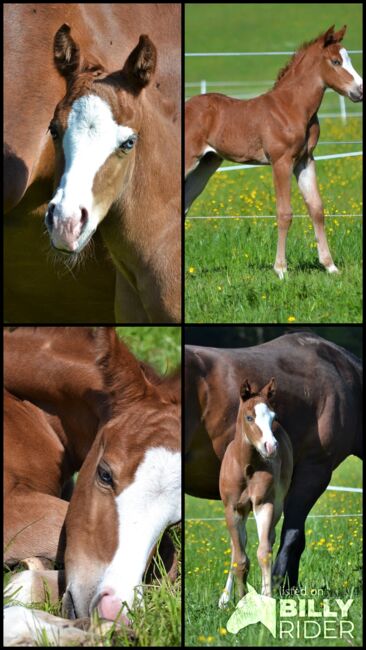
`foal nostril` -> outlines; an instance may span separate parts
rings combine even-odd
[[[80,220],[81,224],[81,231],[82,233],[87,224],[88,220],[88,212],[86,208],[82,207],[81,208],[81,216]]]
[[[278,445],[277,441],[273,442],[274,443],[266,441],[265,444],[265,448],[268,455],[273,455],[276,453]]]
[[[55,206],[55,204],[51,203],[50,203],[48,207],[48,209],[46,213],[46,224],[49,229],[52,229],[53,225],[53,217]]]

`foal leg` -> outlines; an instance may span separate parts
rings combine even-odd
[[[286,244],[287,234],[292,221],[291,196],[291,184],[292,162],[283,156],[272,165],[274,184],[276,196],[276,206],[277,216],[278,234],[277,251],[274,269],[280,279],[284,279],[284,275],[287,271],[286,254]]]
[[[338,270],[333,261],[328,245],[324,224],[324,213],[322,201],[319,193],[316,176],[315,166],[315,162],[312,156],[302,160],[295,166],[294,171],[297,181],[299,189],[304,199],[310,216],[314,225],[315,236],[317,244],[319,261],[329,273],[336,273]]]
[[[14,488],[6,497],[4,503],[5,554],[5,563],[13,565],[22,560],[33,556],[45,558],[52,560],[62,560],[63,551],[60,544],[62,530],[69,503],[53,496],[34,491]]]
[[[249,559],[245,552],[246,540],[246,522],[249,510],[242,516],[235,511],[232,505],[228,505],[225,509],[225,516],[227,525],[231,539],[231,547],[232,551],[231,558],[231,564],[226,584],[222,594],[219,600],[219,607],[222,608],[226,606],[229,601],[232,591],[234,576],[235,576],[239,595],[239,599],[243,597],[247,590],[246,585],[247,576],[249,571],[250,563]]]
[[[5,595],[11,596],[14,592],[14,599],[19,603],[26,605],[38,602],[49,602],[55,605],[61,598],[65,589],[65,580],[64,571],[50,570],[26,570],[13,574],[5,590]]]
[[[196,167],[189,172],[185,180],[185,213],[186,215],[190,207],[193,202],[203,190],[212,174],[219,168],[223,159],[213,152],[210,152],[203,156]]]
[[[274,540],[274,507],[273,503],[264,503],[253,505],[253,510],[256,521],[259,541],[259,545],[257,551],[257,556],[262,574],[262,587],[261,594],[267,596],[271,596],[272,589],[271,576],[272,552],[272,547]]]

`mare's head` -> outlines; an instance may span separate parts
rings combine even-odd
[[[248,379],[243,382],[240,389],[240,405],[238,415],[238,421],[239,429],[248,442],[255,447],[262,457],[267,458],[273,457],[277,453],[278,444],[272,432],[272,423],[276,415],[270,405],[270,401],[274,397],[276,388],[274,377],[259,391],[254,390],[251,386]]]
[[[168,527],[179,521],[181,516],[180,375],[161,379],[150,369],[140,364],[123,343],[119,341],[113,328],[99,328],[96,334],[98,361],[110,399],[110,419],[100,431],[81,469],[66,520],[66,535],[67,539],[65,559],[67,589],[64,598],[64,610],[70,618],[89,616],[96,607],[103,618],[114,620],[120,612],[124,618],[135,597],[141,595],[141,582],[160,534]]]
[[[149,83],[155,71],[157,56],[155,46],[146,35],[141,35],[137,45],[128,57],[121,70],[108,74],[100,63],[91,63],[83,59],[79,47],[70,34],[70,27],[65,24],[56,32],[54,43],[54,59],[57,70],[65,79],[67,88],[65,97],[57,104],[49,129],[55,146],[56,158],[56,191],[48,206],[45,221],[53,247],[67,254],[80,252],[86,245],[114,202],[121,197],[132,176],[136,151],[140,145],[139,134],[143,119],[143,90]]]
[[[351,60],[347,51],[341,44],[343,38],[346,30],[346,25],[336,33],[334,30],[334,26],[332,26],[316,40],[317,47],[321,54],[320,71],[323,82],[325,86],[331,88],[340,94],[349,97],[354,103],[363,100],[363,80],[353,67]]]

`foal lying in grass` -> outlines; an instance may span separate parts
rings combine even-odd
[[[225,507],[225,516],[228,529],[230,533],[232,553],[231,566],[227,582],[219,601],[219,607],[225,607],[229,600],[235,575],[240,599],[247,591],[246,584],[250,563],[245,551],[246,541],[246,521],[250,511],[253,510],[257,526],[259,541],[257,555],[262,573],[262,595],[271,596],[271,562],[272,548],[275,538],[275,526],[282,514],[284,500],[290,484],[293,469],[292,446],[287,434],[278,422],[274,420],[275,414],[269,404],[275,393],[275,381],[273,377],[260,391],[254,390],[246,379],[240,388],[240,404],[237,419],[235,437],[228,446],[222,462],[220,474],[220,495]]]

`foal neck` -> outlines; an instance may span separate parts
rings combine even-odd
[[[301,113],[305,113],[307,120],[311,118],[318,110],[322,101],[325,90],[325,86],[321,77],[316,71],[318,64],[318,60],[315,53],[314,54],[311,46],[303,52],[299,52],[295,54],[292,61],[284,70],[283,74],[280,72],[272,92],[279,96],[286,94],[286,105],[290,108],[295,106],[298,112],[301,108]]]

